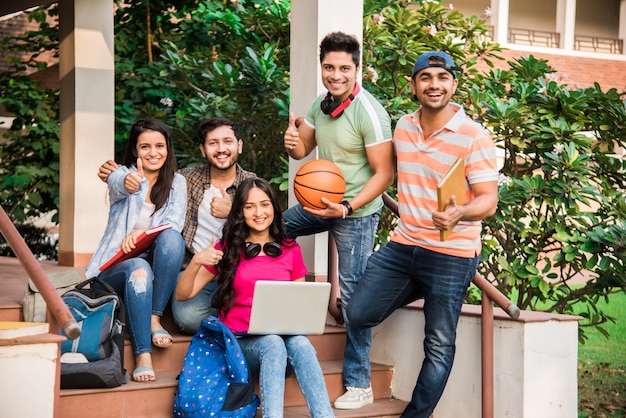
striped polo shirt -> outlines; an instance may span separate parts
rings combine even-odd
[[[492,138],[484,128],[467,116],[461,106],[450,102],[456,113],[442,129],[434,133],[428,138],[424,138],[420,122],[421,110],[402,117],[396,125],[393,141],[397,160],[398,180],[398,201],[400,218],[391,240],[400,244],[415,245],[437,252],[454,256],[470,258],[480,253],[481,247],[481,221],[460,221],[446,240],[441,242],[439,230],[434,226],[431,213],[437,209],[437,183],[458,157],[463,158],[465,163],[466,191],[466,202],[474,198],[470,184],[492,181],[497,181],[496,150]]]

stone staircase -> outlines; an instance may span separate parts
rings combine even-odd
[[[87,416],[91,418],[140,417],[172,417],[172,408],[174,396],[177,386],[177,376],[181,369],[186,351],[192,337],[188,335],[171,331],[176,329],[169,313],[165,313],[163,324],[172,334],[175,341],[174,345],[166,349],[153,348],[153,363],[158,381],[150,383],[136,383],[131,381],[121,387],[109,389],[61,390],[57,416],[64,418],[81,418]],[[309,337],[316,349],[325,377],[327,388],[331,402],[343,393],[342,374],[342,358],[345,341],[345,329],[337,326],[327,326],[324,335]],[[375,397],[375,403],[359,410],[334,410],[337,417],[398,417],[407,403],[392,398],[390,388],[393,371],[390,366],[379,364],[372,364],[372,385]],[[16,320],[19,316],[19,304],[26,285],[26,274],[21,269],[17,261],[0,257],[0,283],[3,283],[0,292],[0,320]],[[284,416],[293,418],[310,416],[295,377],[291,377],[286,380],[285,393],[285,407]],[[129,339],[125,345],[125,367],[130,373],[134,368],[134,357]],[[52,264],[43,264],[44,270],[49,272],[61,268]]]

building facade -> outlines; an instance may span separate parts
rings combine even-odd
[[[530,55],[540,59],[545,59],[556,71],[559,81],[574,87],[590,87],[597,81],[604,91],[614,88],[621,92],[626,91],[626,57],[624,49],[624,39],[626,35],[626,0],[443,0],[443,4],[449,1],[449,6],[468,16],[481,16],[486,18],[491,30],[489,36],[490,40],[497,42],[507,49],[502,55],[508,60]],[[508,64],[504,62],[496,65],[500,68],[507,68]]]

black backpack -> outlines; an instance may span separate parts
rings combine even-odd
[[[81,336],[74,340],[67,340],[61,343],[61,389],[117,387],[127,382],[129,377],[124,367],[124,339],[123,330],[125,323],[125,312],[123,302],[110,285],[97,278],[93,278],[82,282],[63,294],[62,298],[81,328]],[[98,283],[97,287],[85,288],[88,284]]]

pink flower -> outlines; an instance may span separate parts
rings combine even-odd
[[[167,107],[173,107],[173,100],[167,97],[165,97],[160,99],[160,104],[161,104]]]
[[[376,84],[377,81],[379,76],[375,69],[371,66],[368,66],[367,69],[367,73],[366,77],[371,80],[373,84]]]
[[[560,77],[555,73],[549,73],[545,75],[546,80],[551,81],[558,82],[560,81]]]

